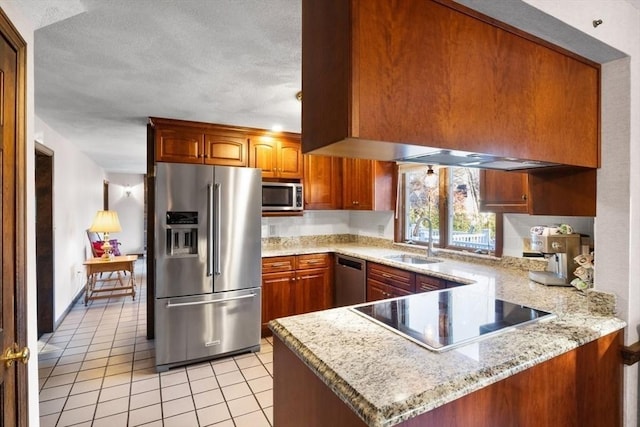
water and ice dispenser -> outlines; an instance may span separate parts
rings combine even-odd
[[[166,251],[168,256],[173,256],[198,255],[198,212],[193,211],[168,211],[166,214]]]

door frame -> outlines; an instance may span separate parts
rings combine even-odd
[[[2,9],[0,7],[0,33],[16,52],[17,56],[16,82],[17,86],[16,100],[15,167],[15,199],[16,203],[15,212],[15,281],[14,285],[15,295],[15,334],[17,343],[22,347],[27,345],[27,303],[26,260],[26,86],[26,70],[27,46],[25,41]],[[15,403],[17,426],[24,427],[29,426],[28,393],[28,366],[22,363],[16,363],[17,377],[15,393],[10,398],[17,399]],[[5,399],[9,393],[5,393]]]

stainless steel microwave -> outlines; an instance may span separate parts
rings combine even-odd
[[[299,183],[262,182],[262,211],[303,211],[303,186]]]

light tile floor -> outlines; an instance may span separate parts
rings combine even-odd
[[[83,297],[78,301],[54,333],[42,335],[38,345],[40,392],[40,427],[61,427],[65,426],[102,427],[138,426],[169,427],[213,426],[226,427],[268,427],[272,426],[272,344],[270,338],[262,340],[260,352],[234,356],[172,369],[160,374],[155,371],[154,356],[154,341],[146,339],[146,290],[144,261],[138,261],[136,267],[138,290],[135,302],[130,296],[91,301],[85,308]]]

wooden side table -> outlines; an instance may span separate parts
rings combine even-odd
[[[101,258],[93,258],[86,261],[82,264],[86,267],[87,280],[85,296],[85,307],[89,300],[119,296],[124,296],[131,295],[135,301],[135,285],[134,264],[138,257],[137,255],[126,255],[124,256],[116,256],[108,260]],[[113,281],[118,282],[113,286],[103,285],[97,288],[96,287],[97,282],[111,282]],[[124,284],[121,274],[122,271],[131,273]],[[111,274],[106,278],[101,278],[100,273],[117,273],[116,278]],[[127,291],[114,294],[100,294],[106,292],[113,292],[115,291]]]

